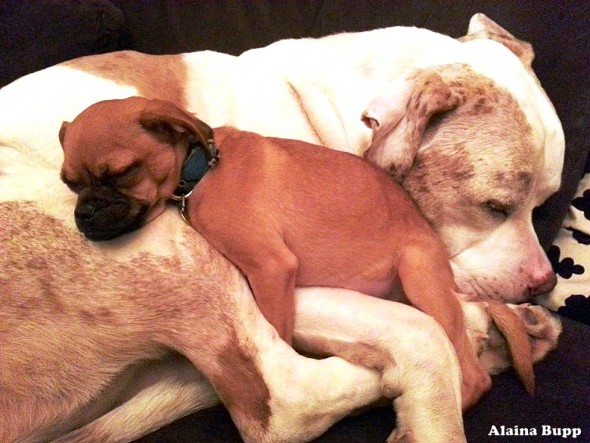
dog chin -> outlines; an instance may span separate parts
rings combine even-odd
[[[516,303],[531,302],[532,297],[531,293],[522,282],[513,282],[510,284],[500,284],[501,280],[485,277],[477,277],[466,278],[459,272],[455,271],[456,280],[458,289],[461,296],[464,301],[476,301],[495,300],[507,303]]]
[[[88,239],[94,241],[105,241],[112,240],[120,236],[134,231],[142,227],[146,222],[146,218],[148,211],[144,206],[138,215],[133,218],[115,221],[106,226],[85,223],[77,219],[75,220],[77,228]]]
[[[78,228],[84,235],[88,239],[94,241],[105,241],[112,240],[120,236],[138,229],[140,226],[139,224],[134,226],[130,226],[123,229],[110,229],[106,230],[91,228],[86,228],[78,226]]]

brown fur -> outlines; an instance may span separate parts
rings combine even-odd
[[[514,367],[526,390],[530,395],[534,395],[535,389],[535,381],[533,367],[532,350],[529,335],[525,329],[524,322],[512,311],[503,303],[495,301],[487,301],[487,310],[496,326],[504,336],[508,345],[512,359]]]
[[[435,70],[429,70],[418,69],[405,80],[403,87],[389,87],[390,91],[385,91],[377,96],[368,106],[361,117],[366,126],[373,130],[373,139],[370,148],[364,153],[364,157],[384,168],[397,180],[401,182],[411,168],[415,157],[420,147],[428,125],[433,116],[450,110],[456,107],[458,103],[458,98]],[[395,137],[395,152],[399,158],[388,161],[392,164],[384,165],[379,159],[392,150],[387,141]]]
[[[490,387],[490,380],[471,349],[445,248],[410,198],[385,172],[357,157],[291,140],[268,138],[230,128],[218,128],[215,135],[221,158],[220,165],[208,173],[188,198],[188,212],[191,224],[246,275],[262,312],[285,340],[292,341],[295,286],[332,286],[357,290],[374,296],[392,297],[394,288],[401,287],[410,303],[439,320],[454,345],[463,371],[463,404],[470,405]],[[117,186],[117,191],[149,206],[152,213],[158,211],[174,191],[180,177],[181,165],[187,154],[188,140],[197,136],[201,125],[193,116],[164,102],[133,98],[99,103],[88,108],[69,125],[62,138],[65,156],[62,175],[70,186],[82,193],[96,185],[104,187],[105,175],[138,166],[130,176]]]
[[[187,107],[185,92],[188,77],[187,68],[180,54],[155,56],[132,51],[120,51],[107,54],[80,58],[65,62],[62,65],[95,75],[125,85],[133,85],[137,90],[138,95],[148,98],[157,98],[170,101],[181,107]]]

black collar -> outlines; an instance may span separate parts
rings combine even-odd
[[[214,168],[219,160],[219,153],[213,137],[213,132],[211,128],[203,122],[199,120],[199,122],[203,127],[205,134],[197,133],[198,139],[194,139],[190,141],[188,155],[183,163],[181,171],[181,176],[177,188],[172,196],[173,200],[181,201],[187,198],[198,183],[210,169]]]

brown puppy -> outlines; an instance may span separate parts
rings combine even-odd
[[[77,226],[91,240],[109,239],[137,228],[158,215],[170,198],[180,199],[187,219],[214,246],[239,267],[247,277],[261,311],[286,342],[292,342],[295,286],[328,286],[352,289],[375,296],[400,300],[402,292],[412,305],[434,317],[444,328],[455,348],[463,374],[463,407],[473,404],[490,386],[490,378],[480,365],[469,343],[451,269],[444,246],[407,194],[386,173],[358,157],[291,140],[268,138],[226,127],[216,129],[214,144],[212,131],[204,123],[169,102],[134,98],[101,102],[89,107],[70,124],[64,123],[59,134],[65,156],[62,171],[62,180],[79,195],[75,213]],[[213,169],[217,156],[215,142],[219,148],[221,162]]]

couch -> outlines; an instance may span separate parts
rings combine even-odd
[[[27,73],[76,57],[124,49],[131,49],[154,54],[174,53],[208,49],[234,54],[284,38],[317,37],[340,31],[356,31],[399,25],[424,27],[456,37],[464,34],[470,17],[477,12],[483,12],[518,37],[532,43],[537,55],[533,67],[561,117],[566,137],[566,155],[562,189],[534,213],[534,223],[542,244],[547,250],[560,279],[555,297],[541,301],[562,316],[564,330],[558,348],[536,367],[537,393],[532,398],[527,395],[512,371],[493,377],[493,389],[473,408],[464,415],[466,432],[469,442],[557,441],[560,437],[513,437],[519,430],[535,428],[540,435],[544,425],[558,429],[582,428],[578,441],[590,441],[590,279],[585,276],[585,261],[590,274],[590,190],[590,174],[590,164],[587,160],[590,149],[590,47],[586,40],[590,22],[590,3],[585,1],[539,0],[502,1],[460,0],[450,2],[434,0],[373,0],[369,1],[321,0],[212,1],[200,0],[152,0],[136,1],[114,0],[6,0],[0,4],[0,87]],[[217,407],[194,414],[143,438],[141,442],[224,442],[241,441],[225,409]],[[394,414],[389,407],[372,409],[342,421],[316,441],[321,442],[366,442],[385,441],[395,424]],[[492,426],[499,430],[504,426],[505,436],[493,435]]]

